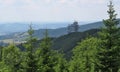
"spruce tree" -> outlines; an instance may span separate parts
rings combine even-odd
[[[51,43],[52,45],[50,38],[49,39],[47,28],[44,34],[46,36],[43,38],[41,43],[40,44],[40,49],[39,47],[37,51],[36,52],[36,53],[38,60],[38,64],[37,62],[38,67],[37,71],[40,72],[38,71],[43,72],[54,72],[52,66],[53,66],[51,60],[52,56],[51,58],[51,52],[52,54],[51,49]]]
[[[20,49],[18,48],[14,45],[10,45],[10,46],[3,48],[2,57],[2,63],[0,64],[3,64],[3,69],[0,69],[4,71],[4,69],[10,68],[8,69],[12,71],[10,72],[16,72],[21,70],[21,67],[22,57]]]
[[[28,37],[26,45],[25,43],[26,52],[24,52],[25,56],[24,60],[25,58],[25,62],[22,62],[24,63],[22,64],[27,66],[26,68],[25,66],[26,72],[36,72],[37,69],[35,68],[37,68],[36,63],[35,50],[36,49],[34,43],[35,45],[36,39],[33,35],[34,31],[32,28],[32,24],[31,26],[30,24],[28,32]],[[23,64],[25,63],[26,61],[26,64]]]
[[[38,48],[36,52],[38,62],[37,60],[37,67],[38,65],[37,72],[64,72],[67,70],[65,69],[66,67],[65,63],[66,65],[66,61],[63,57],[63,55],[53,50],[52,49],[52,43],[51,39],[48,35],[48,31],[47,28],[44,34],[46,36],[43,38],[41,43],[40,44],[40,48]]]
[[[109,10],[107,11],[108,12],[109,18],[110,19],[103,20],[104,26],[106,27],[103,27],[101,32],[99,34],[99,38],[102,40],[100,44],[100,50],[98,54],[98,58],[100,62],[99,67],[99,68],[101,71],[102,72],[117,72],[120,64],[119,60],[120,58],[120,46],[118,44],[119,40],[118,42],[119,38],[118,33],[119,30],[118,25],[119,23],[117,19],[116,18],[117,13],[116,15],[115,13],[114,6],[111,0],[109,6],[108,4]]]
[[[88,38],[79,43],[73,50],[73,54],[71,62],[70,60],[69,72],[94,72],[96,70],[96,66],[98,62],[97,58],[96,58],[99,47],[98,45],[99,45],[100,40],[96,38],[92,37],[93,38]]]
[[[54,62],[54,68],[53,66],[54,72],[69,72],[68,69],[68,65],[67,61],[64,57],[64,54],[62,54],[56,51],[54,51],[53,56],[52,60],[53,59],[52,61]]]

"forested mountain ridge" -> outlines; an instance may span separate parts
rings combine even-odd
[[[55,50],[59,51],[61,54],[63,52],[68,60],[70,57],[71,57],[73,48],[80,42],[86,38],[89,37],[93,36],[91,37],[97,37],[97,35],[100,30],[98,29],[90,29],[92,30],[88,30],[83,32],[75,32],[68,34],[55,38],[51,38],[52,44],[52,49]],[[42,41],[43,40],[38,40],[34,45],[35,47],[39,47],[39,46]],[[17,46],[22,50],[24,50],[24,44],[20,44],[20,45]]]
[[[58,37],[62,35],[64,35],[68,33],[67,31],[67,27],[61,27],[63,28],[49,29],[48,30],[49,36],[52,37]],[[79,28],[79,32],[82,32],[90,29],[94,29],[95,27],[95,29],[101,27],[101,25],[102,27],[101,22],[94,22],[96,23],[92,23],[84,25],[80,25]],[[9,39],[18,37],[18,38],[27,36],[26,32],[14,32],[16,33],[12,33],[7,35],[0,36],[0,39]],[[39,38],[43,38],[44,35],[43,34],[45,30],[46,29],[37,29],[39,30],[35,30],[34,35],[35,37]],[[26,25],[22,27],[28,26]],[[62,25],[61,23],[60,25]],[[57,25],[57,24],[56,23],[56,25]],[[13,27],[13,29],[14,29],[14,28]]]
[[[98,29],[102,27],[103,25],[102,21],[98,21],[98,22],[91,23],[83,25],[81,25],[79,26],[79,30],[77,31],[82,32],[83,32],[87,30],[94,29]],[[0,40],[7,39],[16,39],[16,38],[21,40],[23,38],[24,40],[27,35],[28,35],[27,32],[15,32],[17,33],[13,33],[6,35],[0,36]],[[62,27],[64,28],[49,29],[48,30],[49,36],[52,37],[59,37],[68,33],[67,27]],[[44,34],[45,29],[37,29],[39,30],[35,30],[34,35],[36,37],[39,39],[43,38],[44,37],[43,32]],[[119,20],[120,22],[120,19],[118,19]]]
[[[86,38],[89,37],[93,36],[91,37],[97,37],[97,33],[101,30],[97,29],[90,29],[92,30],[88,30],[83,32],[75,32],[68,34],[62,36],[54,39],[53,42],[53,49],[58,50],[64,53],[66,53],[64,54],[68,57],[70,57],[72,53],[71,53],[73,48],[80,42]]]

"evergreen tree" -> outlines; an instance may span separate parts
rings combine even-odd
[[[18,48],[14,45],[10,45],[10,46],[3,48],[2,57],[2,62],[1,63],[3,66],[2,65],[3,69],[2,70],[9,68],[9,69],[13,71],[10,72],[16,72],[20,70],[21,70],[21,68],[22,56],[19,48]]]
[[[53,67],[52,69],[53,65],[52,66],[53,63],[51,61],[52,56],[51,58],[52,55],[50,54],[52,53],[51,48],[51,43],[52,45],[50,38],[48,37],[48,33],[47,28],[44,35],[45,35],[45,36],[40,44],[40,48],[37,50],[36,55],[37,53],[38,63],[38,72],[40,71],[41,72],[54,72]]]
[[[97,57],[96,59],[97,54],[99,47],[98,49],[99,45],[98,47],[100,40],[99,39],[92,37],[93,38],[88,38],[84,40],[76,46],[73,50],[73,56],[71,61],[70,62],[69,72],[92,72],[96,71],[96,66],[98,62]]]
[[[36,52],[36,56],[37,54],[38,61],[37,65],[38,67],[37,71],[40,72],[65,72],[65,67],[64,69],[65,65],[64,65],[66,61],[63,57],[64,56],[51,49],[52,47],[52,43],[50,38],[49,38],[47,29],[46,28],[45,35],[45,36],[40,44],[40,49],[39,47],[37,51]]]
[[[98,54],[98,58],[100,62],[99,69],[103,72],[117,72],[120,64],[119,60],[120,58],[120,46],[118,44],[119,41],[117,40],[119,40],[118,31],[119,30],[118,25],[119,23],[117,19],[116,20],[116,15],[118,14],[115,14],[114,5],[113,7],[112,1],[110,1],[110,5],[108,5],[109,9],[108,11],[107,11],[109,15],[109,19],[105,20],[103,20],[103,22],[105,26],[99,34],[100,38],[102,41],[100,44],[100,50]]]
[[[55,72],[68,72],[68,64],[65,58],[64,59],[64,55],[60,53],[56,52],[52,55],[54,55],[53,60],[55,63],[55,64],[54,68],[53,68]]]
[[[33,37],[34,29],[33,31],[31,24],[29,28],[30,28],[28,31],[28,35],[29,33],[28,37],[26,45],[25,43],[26,52],[24,52],[25,58],[24,57],[25,61],[24,63],[23,61],[23,65],[28,66],[24,69],[26,69],[26,72],[36,72],[37,69],[35,68],[37,68],[36,63],[35,50],[36,49],[34,45],[36,41],[36,38]]]

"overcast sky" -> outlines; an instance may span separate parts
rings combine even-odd
[[[107,12],[106,12],[108,9],[107,5],[109,2],[109,0],[0,0],[0,22],[67,22],[76,20],[79,21],[92,21],[101,20],[107,18]],[[117,17],[120,18],[120,0],[112,0],[114,1],[115,9],[118,15]]]

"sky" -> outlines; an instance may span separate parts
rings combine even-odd
[[[107,12],[108,8],[107,5],[109,4],[109,0],[0,0],[0,22],[63,22],[80,21],[96,21],[104,19],[108,18],[107,17]],[[113,0],[114,6],[115,9],[117,14],[118,14],[117,18],[120,18],[120,0]]]

